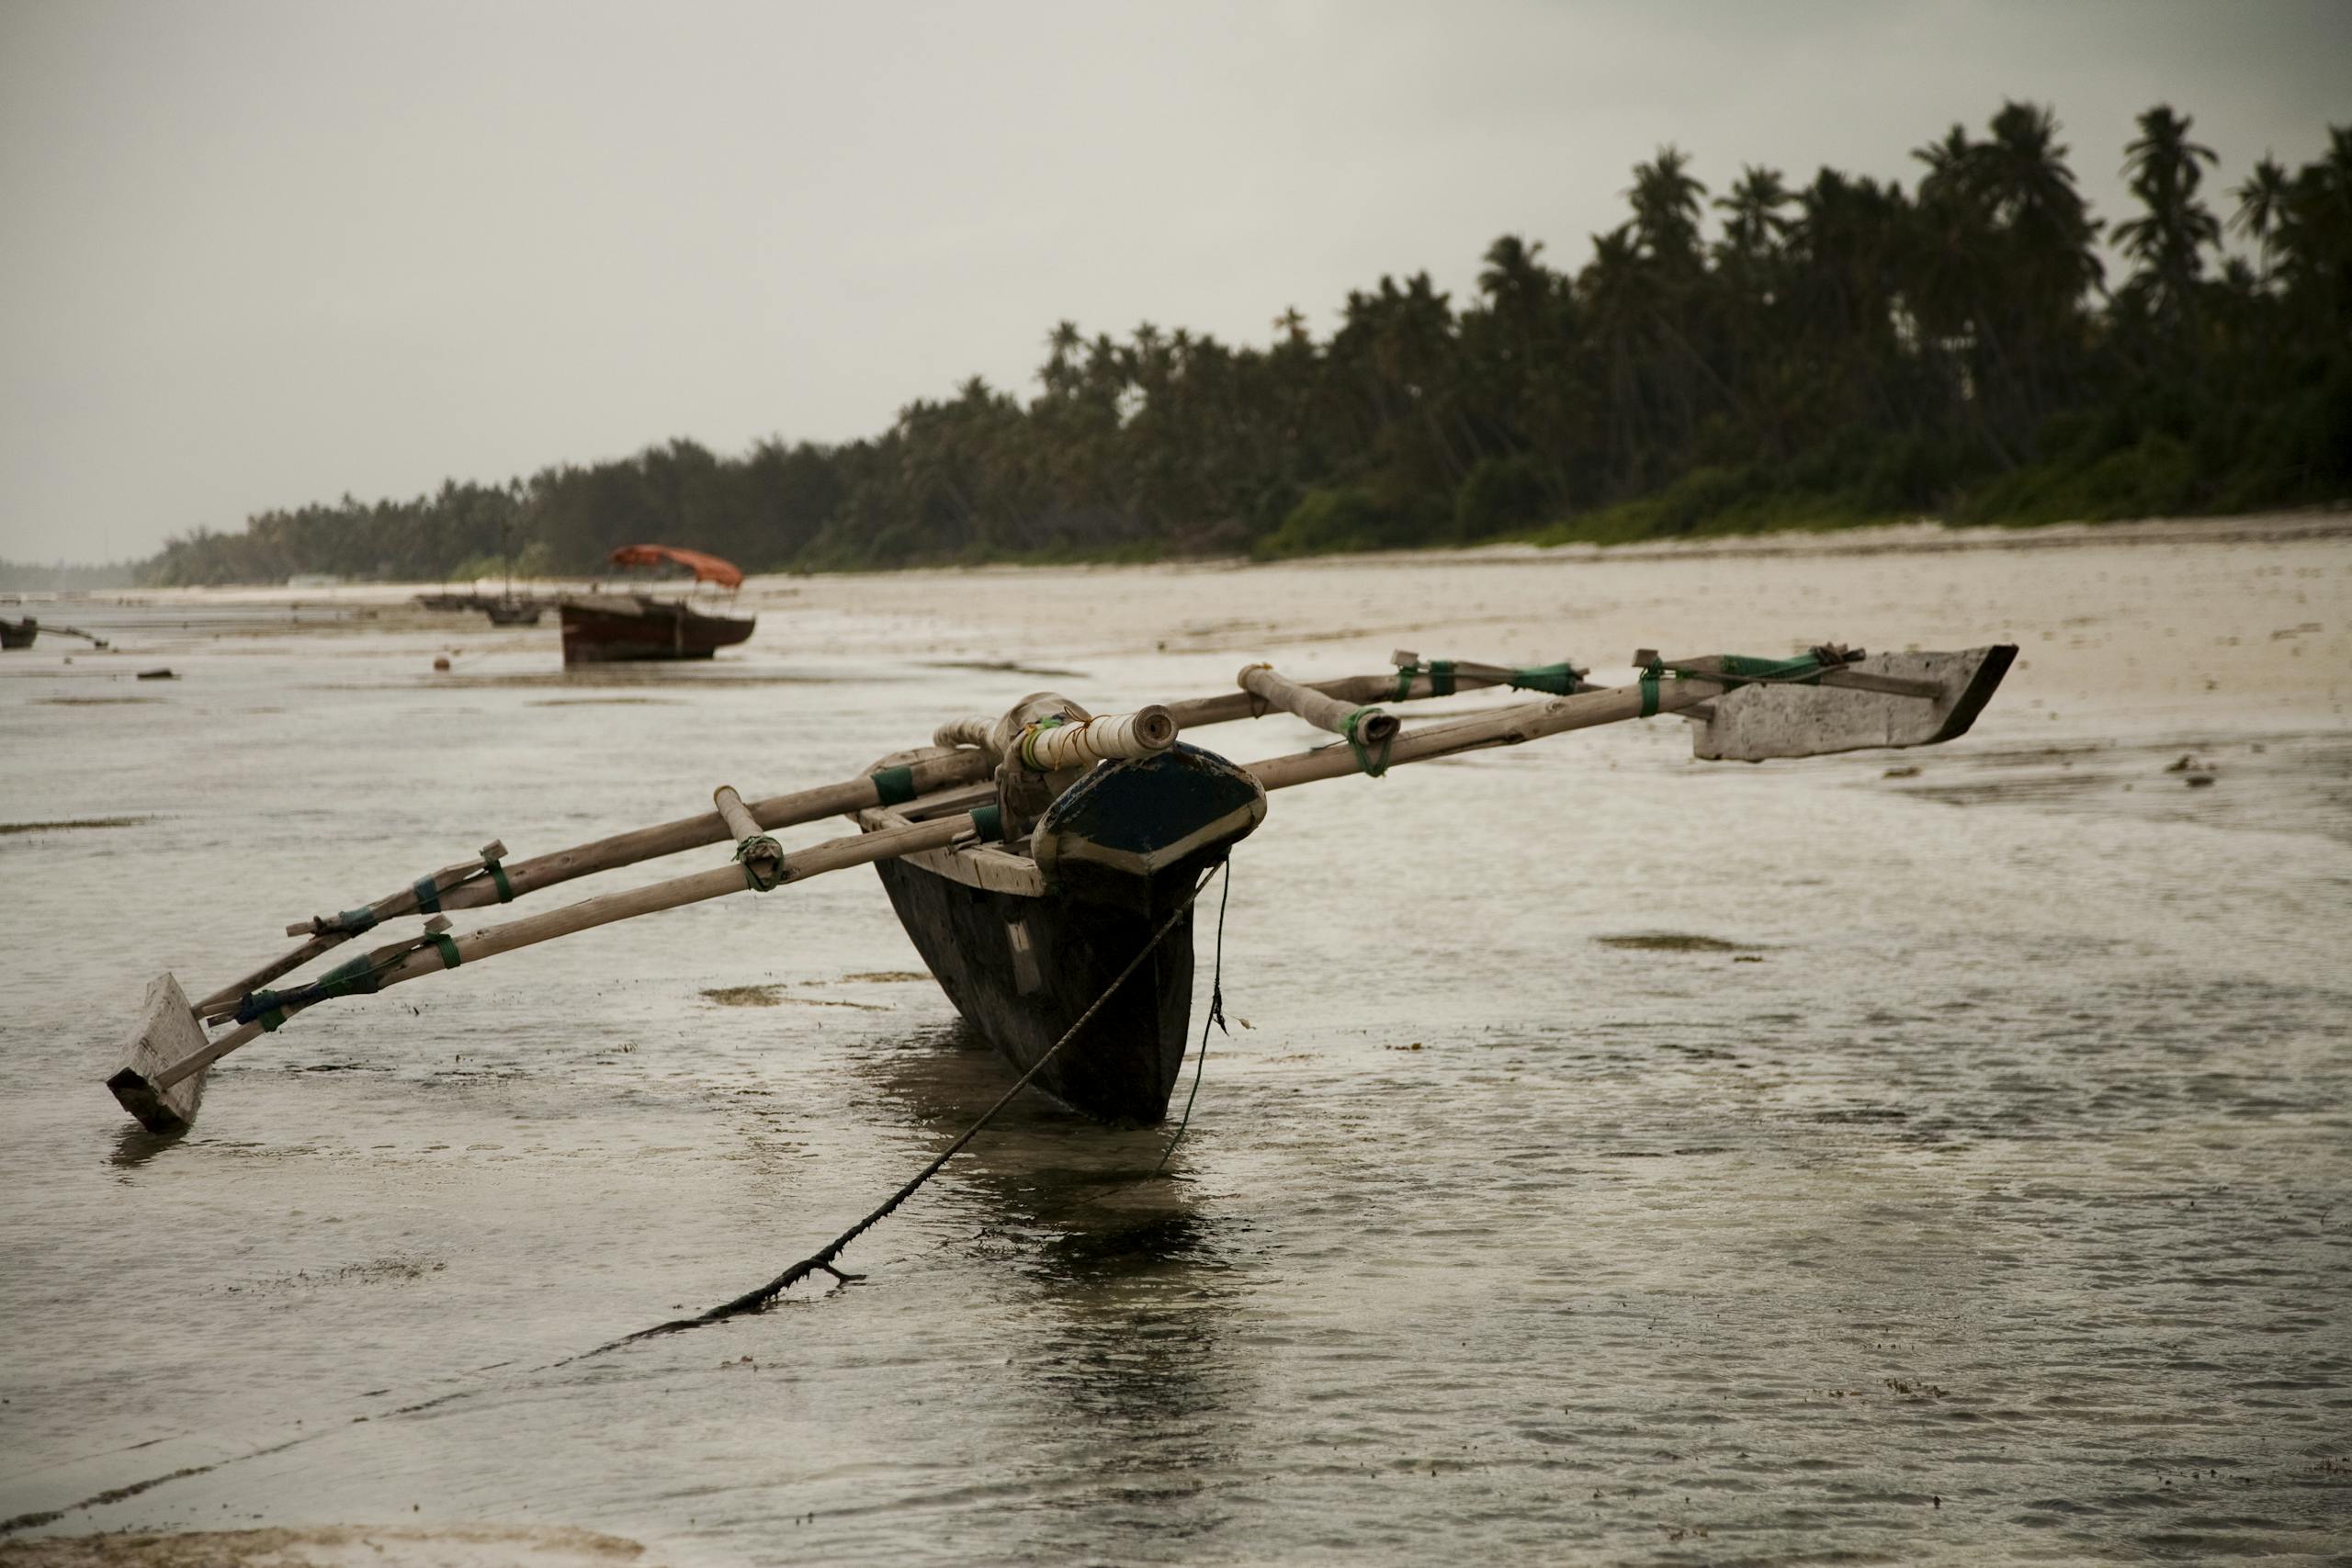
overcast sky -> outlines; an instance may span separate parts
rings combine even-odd
[[[0,556],[87,560],[150,553],[170,534],[317,499],[416,494],[448,476],[497,479],[684,435],[732,453],[766,435],[833,441],[879,431],[903,404],[978,374],[1027,395],[1054,321],[1122,333],[1142,320],[1262,344],[1287,304],[1328,332],[1347,289],[1420,269],[1466,298],[1487,243],[1507,231],[1544,242],[1555,265],[1580,265],[1593,233],[1621,222],[1630,165],[1672,141],[1718,191],[1749,161],[1805,179],[1820,164],[1914,181],[1907,152],[1961,120],[1978,130],[2006,95],[2055,104],[2086,191],[2110,220],[2126,209],[2118,168],[2135,113],[2161,100],[2192,114],[2228,187],[2267,150],[2298,164],[2352,115],[2352,3],[1820,0],[1779,5],[1635,3],[885,4],[158,3],[0,0]]]

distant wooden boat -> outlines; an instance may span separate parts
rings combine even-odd
[[[498,595],[448,592],[414,595],[413,602],[424,609],[443,612],[481,611],[496,626],[536,626],[550,602],[508,592]]]
[[[35,617],[28,616],[20,621],[0,620],[0,649],[21,649],[32,647],[38,636],[44,629],[56,634],[82,637],[99,649],[108,648],[108,640],[76,627],[62,626],[44,626]]]
[[[494,599],[485,598],[478,604],[491,623],[497,626],[537,626],[546,607],[545,602],[528,598],[516,598],[512,595]]]
[[[567,595],[558,602],[565,665],[598,662],[708,659],[720,648],[746,641],[754,628],[754,619],[706,615],[681,603],[642,595]]]
[[[663,599],[641,592],[618,594],[567,594],[558,601],[565,666],[599,662],[709,659],[718,649],[748,640],[757,619],[712,614],[685,601]],[[657,545],[633,545],[615,550],[610,559],[620,566],[682,566],[693,572],[695,584],[710,583],[731,592],[740,588],[744,574],[731,563],[700,552]]]

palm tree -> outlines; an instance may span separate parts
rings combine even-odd
[[[2053,302],[2071,310],[2084,291],[2098,285],[2104,271],[2092,247],[2101,224],[2091,219],[2065,159],[2068,149],[2055,141],[2059,128],[2052,112],[2044,107],[2011,101],[1991,119],[1992,140],[1972,146],[1969,152],[1969,179],[1991,205],[1996,217],[2022,245],[2025,259]]]
[[[1634,209],[1634,234],[1648,259],[1670,265],[1696,263],[1700,225],[1707,187],[1689,173],[1690,159],[1670,143],[1660,148],[1654,161],[1634,166],[1634,185],[1626,193]]]
[[[2140,137],[2128,146],[2125,170],[2132,191],[2147,209],[2147,216],[2119,225],[2115,233],[2123,249],[2143,263],[2139,282],[2151,298],[2158,319],[2176,330],[2193,310],[2195,287],[2202,269],[2201,249],[2219,243],[2221,226],[2196,197],[2205,165],[2217,161],[2212,150],[2187,140],[2192,119],[2159,104],[2139,117]]]
[[[1727,254],[1747,263],[1761,260],[1776,250],[1790,231],[1792,220],[1781,215],[1781,209],[1796,200],[1778,170],[1747,164],[1727,196],[1716,198],[1713,205],[1727,214],[1724,233],[1724,247]]]
[[[2262,265],[2261,282],[2267,284],[2278,234],[2287,220],[2292,184],[2285,169],[2268,153],[2256,164],[2248,180],[2232,192],[2239,206],[2229,225],[2232,230],[2250,236],[2256,243]]]

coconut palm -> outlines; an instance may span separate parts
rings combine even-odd
[[[2256,164],[2247,180],[2231,193],[2239,204],[2228,225],[2233,231],[2250,236],[2256,243],[2261,263],[2261,281],[2267,282],[2279,233],[2287,220],[2293,186],[2284,167],[2267,153]]]
[[[1727,195],[1715,199],[1713,205],[1726,214],[1723,240],[1725,254],[1749,264],[1761,260],[1776,251],[1794,222],[1781,212],[1796,201],[1777,169],[1747,164]]]
[[[2220,242],[2221,225],[2195,196],[2202,177],[2201,165],[2216,162],[2214,152],[2188,139],[2191,119],[2160,104],[2138,117],[2141,135],[2128,146],[2125,168],[2132,190],[2146,209],[2146,215],[2118,226],[2114,233],[2124,250],[2143,265],[2134,284],[2147,296],[2157,319],[2175,330],[2193,312],[2195,286],[2202,271],[2202,250]]]
[[[1660,148],[1654,161],[1634,166],[1634,184],[1624,194],[1630,197],[1634,211],[1634,234],[1647,260],[1676,267],[1696,265],[1699,244],[1699,226],[1708,188],[1690,173],[1690,157],[1669,143]]]

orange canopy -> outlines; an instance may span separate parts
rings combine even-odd
[[[690,569],[697,581],[709,581],[729,589],[739,588],[745,575],[732,563],[703,552],[659,545],[639,544],[620,547],[611,553],[610,559],[615,565],[646,567],[674,564]]]

